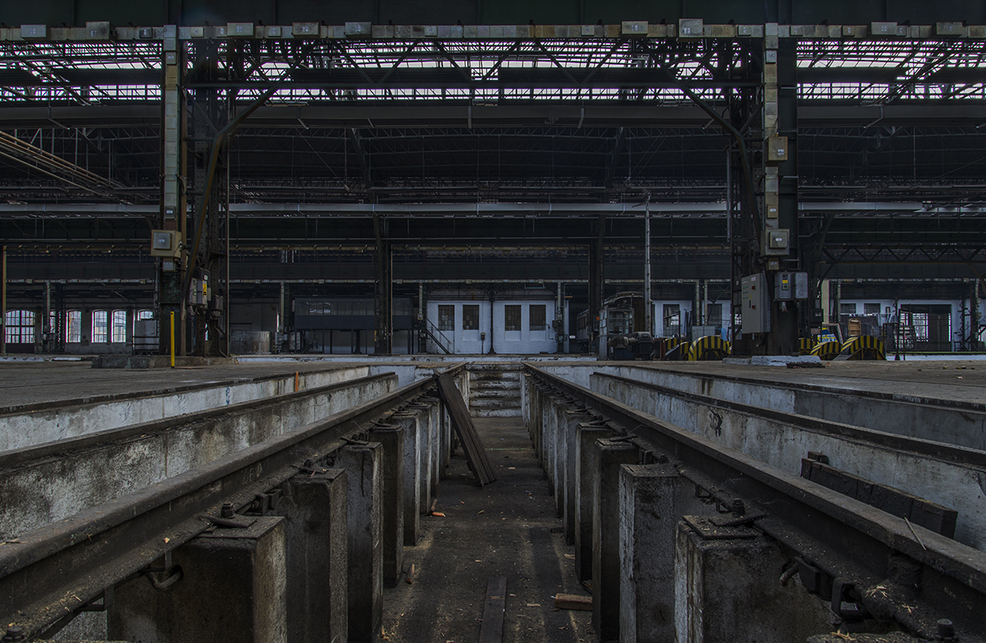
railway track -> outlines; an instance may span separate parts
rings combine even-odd
[[[533,423],[557,424],[557,408],[586,412],[598,422],[615,428],[620,440],[638,447],[641,462],[666,463],[718,507],[740,506],[746,519],[738,520],[779,543],[791,562],[803,561],[821,587],[836,588],[827,599],[835,615],[846,620],[872,619],[891,623],[921,639],[940,640],[939,621],[949,621],[962,641],[986,641],[982,618],[986,605],[986,553],[936,533],[780,469],[750,455],[603,394],[578,385],[528,364],[528,405],[536,398]],[[922,444],[924,450],[939,448],[941,453],[982,462],[982,454],[947,445]],[[656,389],[628,379],[619,383],[653,396]],[[570,483],[556,464],[556,489]],[[687,404],[702,404],[707,418],[710,400],[692,397]],[[904,436],[887,436],[901,447]],[[549,438],[534,439],[543,448]],[[748,432],[755,436],[755,425],[750,423]],[[615,381],[609,375],[596,376]]]

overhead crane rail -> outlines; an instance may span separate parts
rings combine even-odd
[[[6,624],[20,626],[29,639],[59,628],[80,612],[108,605],[116,586],[149,568],[154,562],[203,532],[209,525],[199,517],[204,514],[219,517],[221,507],[228,502],[235,511],[248,506],[264,494],[297,474],[307,460],[316,462],[338,450],[392,410],[405,406],[434,389],[434,382],[428,377],[381,397],[238,452],[44,528],[18,537],[16,545],[0,548],[0,618]],[[458,374],[464,366],[459,364],[444,371],[450,374]]]
[[[736,500],[742,500],[757,529],[797,555],[808,554],[817,570],[847,592],[839,595],[869,611],[895,621],[921,637],[932,639],[937,635],[935,623],[945,616],[953,621],[963,641],[985,641],[980,617],[986,601],[986,555],[938,534],[923,532],[920,540],[903,521],[853,499],[763,464],[758,460],[600,394],[527,364],[527,373],[539,387],[566,399],[576,408],[583,408],[620,426],[623,436],[649,455],[648,461],[668,461],[700,490],[728,507]],[[905,608],[883,599],[901,588],[895,586],[893,565],[902,558],[913,561],[920,570],[921,585],[930,588]],[[833,603],[833,610],[841,610],[841,604]]]

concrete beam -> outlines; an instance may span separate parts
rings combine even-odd
[[[598,439],[592,447],[595,474],[593,485],[592,556],[592,588],[593,604],[592,623],[600,642],[618,638],[620,630],[620,600],[621,578],[619,524],[619,484],[621,465],[638,463],[641,453],[636,446],[627,442],[618,442],[607,439]]]
[[[146,577],[139,577],[118,588],[109,615],[109,638],[154,643],[287,643],[287,587],[284,519],[277,517],[243,518],[244,528],[219,528],[201,535],[174,552],[172,573],[180,573],[182,578],[166,591],[155,589]]]
[[[780,578],[788,561],[775,542],[750,527],[696,529],[696,524],[708,527],[711,523],[700,518],[687,517],[678,524],[675,545],[675,613],[677,642],[730,643],[737,641],[757,641],[761,643],[787,643],[807,640],[812,635],[832,632],[834,616],[823,602],[808,593],[797,583],[781,584]]]
[[[405,494],[404,480],[405,476],[404,463],[404,430],[400,425],[374,425],[369,432],[370,439],[381,444],[383,450],[382,461],[383,474],[381,508],[383,515],[383,579],[386,586],[392,587],[396,585],[402,572],[404,556],[404,546]]]
[[[378,443],[369,443],[365,445],[350,445],[341,450],[336,463],[346,471],[348,479],[348,508],[347,512],[348,550],[348,640],[352,643],[372,643],[380,633],[383,615],[383,564],[382,511],[381,506],[383,483],[382,461],[384,448]]]
[[[348,481],[346,472],[340,469],[331,469],[320,472],[300,474],[282,485],[282,497],[274,511],[283,517],[286,540],[287,592],[287,643],[305,643],[309,641],[345,641],[348,631],[348,534],[347,529]]]

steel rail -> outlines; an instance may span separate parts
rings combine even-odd
[[[897,621],[919,636],[934,640],[937,620],[946,617],[954,622],[962,641],[986,642],[981,616],[986,610],[986,554],[924,529],[919,539],[904,521],[853,499],[767,465],[736,450],[721,445],[526,363],[527,373],[542,386],[552,390],[620,425],[642,449],[671,458],[685,477],[715,495],[732,494],[768,515],[755,525],[791,551],[807,557],[852,594],[852,598],[876,616]],[[917,567],[920,587],[907,586],[899,571],[901,560]]]
[[[345,445],[347,439],[362,432],[388,412],[435,388],[432,378],[425,378],[381,397],[300,428],[100,506],[0,545],[0,618],[4,624],[21,626],[28,638],[39,636],[49,625],[87,608],[101,597],[110,604],[114,586],[146,569],[169,551],[199,535],[210,523],[197,516],[204,513],[217,516],[224,501],[240,509],[298,473],[298,467],[307,460],[317,461]],[[465,365],[452,366],[446,371],[457,375]]]

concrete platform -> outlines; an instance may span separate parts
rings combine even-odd
[[[130,370],[126,369],[93,369],[88,362],[36,361],[0,361],[0,409],[50,403],[129,395],[168,392],[196,386],[248,382],[275,376],[292,375],[296,372],[310,373],[336,370],[361,365],[357,362],[334,362],[329,364],[316,362],[236,364],[169,369]]]
[[[763,367],[713,362],[632,362],[634,367],[679,372],[685,374],[722,378],[738,378],[778,384],[792,384],[841,389],[854,393],[865,392],[948,400],[966,403],[981,404],[986,402],[986,360],[963,360],[891,361],[854,361],[826,362],[826,367],[804,369],[781,367]]]

